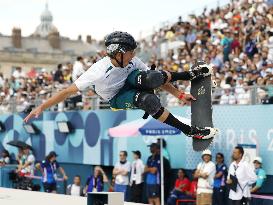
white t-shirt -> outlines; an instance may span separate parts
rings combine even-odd
[[[104,99],[107,100],[111,100],[119,91],[123,87],[128,76],[131,72],[138,69],[141,70],[148,70],[148,68],[139,58],[135,57],[131,60],[127,66],[123,68],[115,67],[111,62],[110,57],[105,57],[94,64],[83,74],[74,82],[78,89],[82,91],[93,86],[94,86],[96,93]]]
[[[10,162],[10,158],[8,157],[4,157],[6,158],[0,158],[0,162],[7,164],[11,163]]]
[[[220,99],[220,104],[224,105],[227,104],[236,104],[236,99],[234,95],[232,94],[226,95],[228,94],[223,94]]]
[[[26,76],[24,72],[23,71],[19,72],[18,70],[15,70],[12,75],[14,78],[25,77]]]
[[[244,90],[243,92],[237,95],[237,102],[238,104],[242,104],[247,105],[245,104],[250,104],[251,97],[250,92],[251,91],[246,91]]]
[[[131,166],[129,161],[125,162],[127,163],[122,164],[119,162],[116,163],[114,168],[125,170],[129,173],[125,176],[120,174],[118,174],[115,178],[115,183],[119,185],[128,185],[129,183],[129,175],[130,169],[131,171]]]
[[[24,173],[31,173],[29,174],[34,175],[35,163],[34,165],[35,159],[34,155],[31,154],[27,156],[26,163],[28,162],[31,163],[30,165],[23,169],[22,170],[21,172]]]
[[[145,166],[142,160],[141,159],[137,159],[132,162],[131,169],[131,175],[130,180],[131,184],[132,184],[134,180],[136,184],[139,184],[143,182],[143,175]]]
[[[201,173],[205,173],[208,174],[208,178],[205,179],[200,177],[198,179],[197,190],[197,194],[204,193],[213,193],[213,189],[214,177],[216,172],[216,168],[215,164],[211,161],[207,162],[209,163],[201,162],[199,163],[196,169],[201,171]]]
[[[74,184],[71,186],[71,195],[74,196],[80,196],[80,193],[81,187]]]
[[[75,61],[74,66],[73,64],[72,78],[73,82],[79,78],[85,71],[84,66],[80,61]]]

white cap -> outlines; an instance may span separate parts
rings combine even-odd
[[[234,58],[233,61],[237,63],[240,63],[240,59],[238,58]]]
[[[261,165],[262,163],[262,158],[260,157],[255,157],[253,161],[254,163],[256,161],[260,163]]]
[[[208,155],[212,156],[211,151],[207,149],[202,152],[202,156],[207,155]]]
[[[44,90],[42,90],[38,93],[41,95],[47,94],[46,93],[46,91]]]
[[[0,94],[1,97],[5,96],[5,94],[6,93],[2,92]]]

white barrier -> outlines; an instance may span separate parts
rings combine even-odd
[[[85,197],[81,197],[71,196],[59,194],[52,194],[40,192],[36,192],[21,190],[16,189],[0,188],[0,204],[3,205],[56,205],[87,205],[87,198]],[[125,202],[124,205],[140,205],[140,204]]]

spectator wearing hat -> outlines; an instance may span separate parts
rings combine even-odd
[[[129,183],[129,173],[131,169],[131,166],[129,161],[127,161],[127,155],[128,157],[127,151],[120,151],[119,156],[119,160],[115,165],[113,172],[113,175],[115,175],[115,180],[114,191],[117,192],[123,192],[124,194],[125,200],[127,200],[127,190]]]
[[[256,157],[253,162],[255,167],[255,172],[257,176],[257,179],[255,185],[251,190],[251,193],[255,193],[259,191],[263,184],[266,178],[266,173],[264,169],[262,167],[262,158],[260,157]]]
[[[216,156],[216,173],[214,178],[213,195],[213,205],[224,205],[225,203],[225,184],[228,170],[227,167],[224,162],[224,155],[221,153],[217,153]]]
[[[57,193],[57,188],[56,184],[57,176],[57,171],[60,171],[63,176],[64,181],[65,180],[69,179],[68,178],[64,170],[59,164],[56,160],[57,156],[59,156],[55,153],[57,152],[51,151],[46,157],[44,161],[42,161],[41,166],[42,177],[42,181],[44,189],[45,192],[52,193]]]
[[[202,154],[202,159],[203,161],[198,164],[197,169],[195,173],[195,177],[198,177],[197,192],[197,205],[211,205],[212,203],[212,199],[213,189],[214,179],[216,171],[216,167],[214,163],[211,161],[212,157],[211,152],[210,150],[204,150]]]
[[[138,151],[133,151],[133,154],[134,160],[131,165],[131,174],[130,178],[131,194],[131,202],[140,203],[142,202],[142,198],[143,180],[143,175],[145,166],[142,160],[141,159],[141,152],[137,150]]]
[[[231,187],[235,186],[234,190],[230,188],[229,194],[230,204],[233,205],[249,204],[250,198],[251,197],[250,192],[250,188],[249,186],[254,183],[257,179],[256,175],[254,171],[251,167],[248,162],[242,160],[243,158],[244,153],[244,149],[242,147],[238,146],[234,148],[232,157],[234,161],[231,164],[229,168],[228,175],[226,183]]]

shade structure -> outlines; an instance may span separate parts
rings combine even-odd
[[[7,143],[7,144],[15,147],[22,148],[28,148],[32,150],[33,150],[33,147],[29,145],[22,141],[18,140],[13,140]]]

